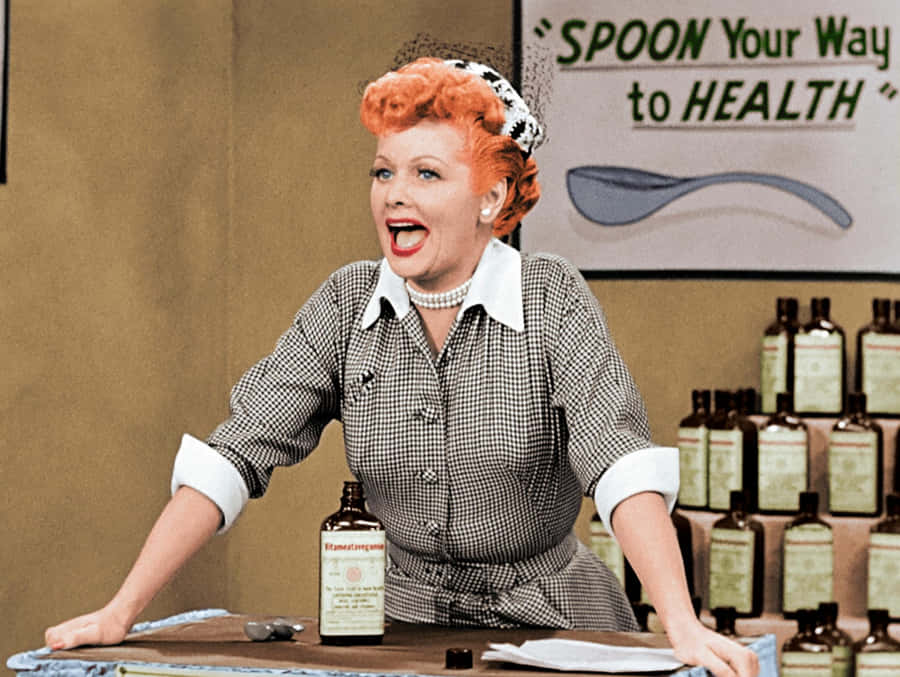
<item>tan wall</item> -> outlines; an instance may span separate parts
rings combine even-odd
[[[271,347],[295,311],[328,273],[347,261],[378,256],[367,207],[367,173],[373,144],[357,121],[358,84],[387,70],[401,44],[422,31],[442,40],[510,44],[511,4],[506,2],[423,0],[338,2],[196,0],[191,2],[93,0],[71,3],[13,2],[10,53],[9,185],[0,187],[0,326],[4,382],[0,391],[3,497],[0,502],[0,658],[41,644],[43,626],[104,603],[124,576],[167,494],[171,462],[182,432],[204,436],[225,413],[228,389],[241,372]],[[872,295],[900,296],[898,284],[854,282],[701,281],[606,281],[590,283],[607,309],[613,332],[643,391],[659,442],[673,443],[675,421],[686,413],[690,387],[758,385],[756,343],[779,294],[831,294],[835,317],[850,331],[867,321]],[[147,610],[144,619],[209,606],[269,613],[315,613],[315,527],[335,506],[341,480],[347,476],[337,424],[327,429],[321,449],[299,468],[279,472],[266,498],[252,504],[234,531],[214,542]]]

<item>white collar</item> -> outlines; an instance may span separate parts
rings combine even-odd
[[[486,247],[473,275],[471,287],[458,313],[458,319],[469,308],[480,304],[492,318],[518,332],[524,331],[524,318],[521,277],[521,259],[518,251],[493,238]],[[382,259],[376,287],[364,310],[361,320],[361,327],[366,330],[379,318],[381,309],[381,299],[385,299],[391,304],[398,319],[403,319],[412,307],[404,285],[404,280],[391,269],[386,259]]]

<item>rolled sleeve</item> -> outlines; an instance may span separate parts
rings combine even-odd
[[[249,500],[249,492],[245,482],[234,465],[202,441],[185,433],[174,463],[171,485],[173,495],[181,486],[188,486],[205,495],[218,506],[223,516],[223,523],[218,533],[223,533],[230,528]]]
[[[606,470],[597,482],[594,493],[594,499],[598,514],[612,535],[611,514],[618,504],[633,495],[647,491],[661,493],[670,512],[673,508],[677,498],[679,482],[679,462],[678,449],[674,447],[650,447],[632,452],[620,458]]]

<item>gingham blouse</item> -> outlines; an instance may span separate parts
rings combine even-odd
[[[313,450],[325,425],[334,418],[342,421],[348,466],[364,487],[369,508],[384,523],[390,547],[386,587],[386,614],[403,621],[505,627],[528,625],[626,630],[637,630],[629,604],[611,572],[572,535],[583,494],[590,495],[609,468],[622,456],[652,447],[643,402],[610,337],[602,311],[579,272],[565,260],[551,255],[523,255],[495,240],[485,249],[469,294],[438,356],[431,354],[419,316],[387,262],[355,262],[335,272],[305,304],[272,353],[247,371],[231,392],[231,415],[206,441],[237,472],[249,498],[263,495],[274,467],[297,463]],[[197,454],[190,441],[180,451],[172,487],[188,484],[204,490],[188,458]],[[499,278],[519,281],[511,296],[494,285]],[[605,478],[613,495],[620,483]]]

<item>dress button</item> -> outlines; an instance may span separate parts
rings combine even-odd
[[[433,484],[437,483],[438,479],[437,472],[431,468],[427,468],[419,472],[419,478],[427,484]]]

